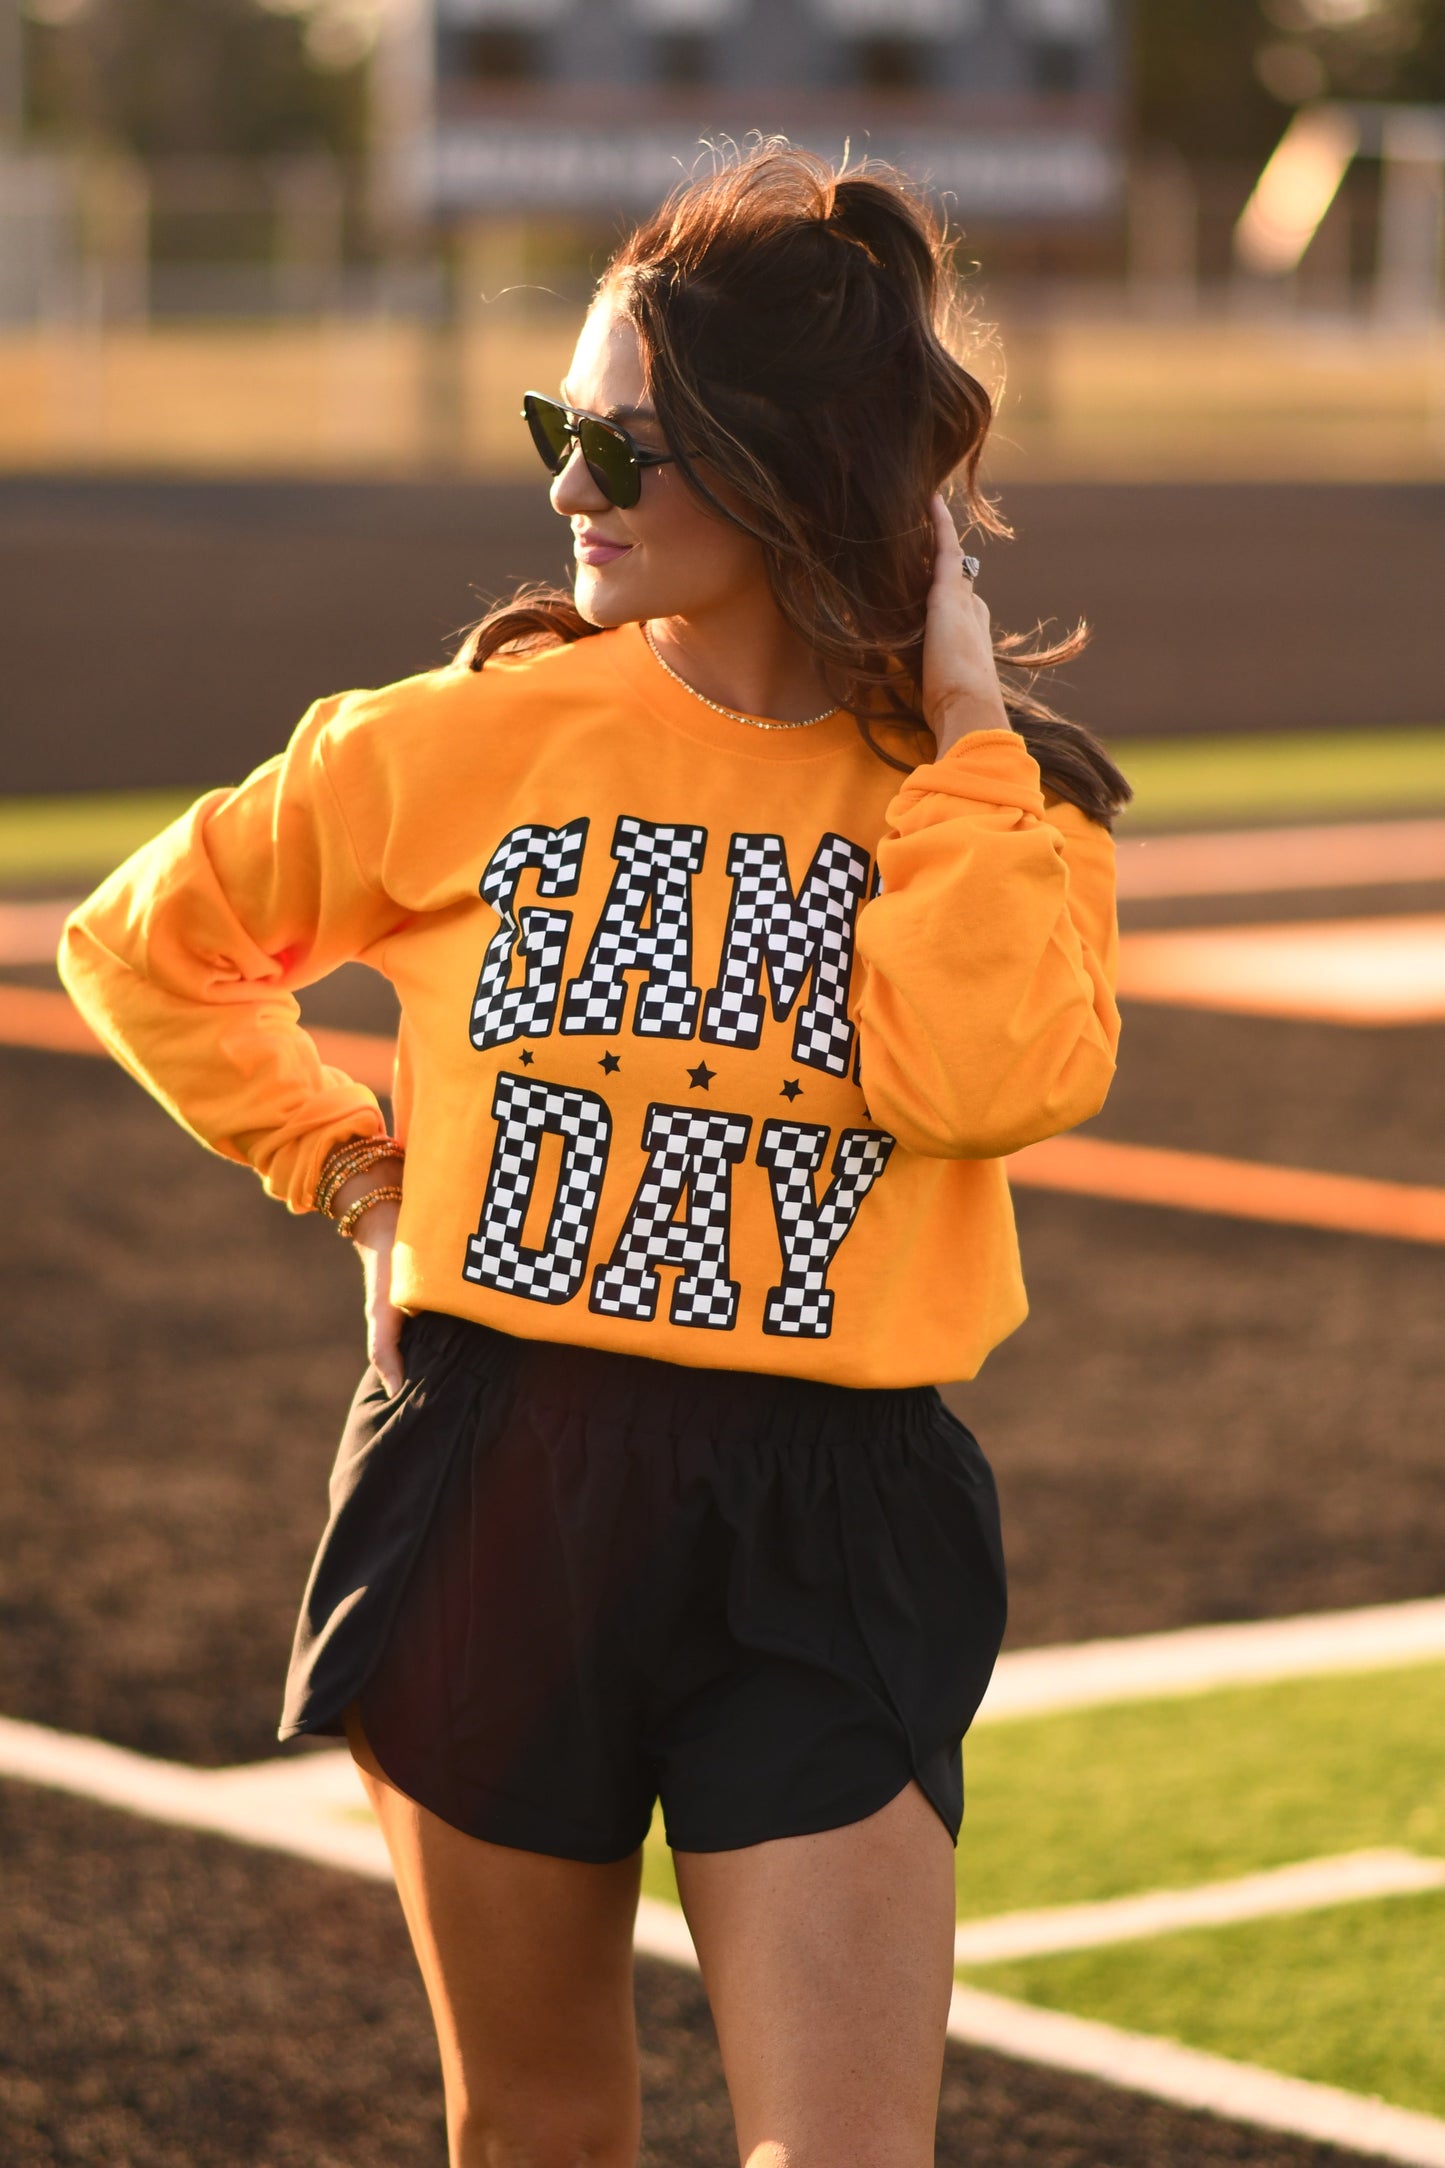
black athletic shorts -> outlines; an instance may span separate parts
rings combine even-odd
[[[440,1313],[421,1313],[404,1326],[405,1385],[392,1397],[369,1367],[354,1401],[331,1481],[331,1515],[302,1605],[280,1734],[337,1733],[354,1697],[378,1764],[401,1790],[459,1829],[500,1844],[597,1863],[624,1858],[642,1843],[659,1795],[670,1845],[710,1852],[847,1824],[880,1809],[914,1777],[957,1841],[963,1809],[961,1743],[994,1667],[1006,1611],[995,1483],[977,1442],[931,1387],[864,1389],[524,1340]]]

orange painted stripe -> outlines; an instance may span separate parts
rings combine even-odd
[[[1427,1243],[1445,1243],[1445,1190],[1076,1136],[1063,1136],[1026,1148],[1006,1161],[1011,1184],[1282,1224],[1299,1225]],[[64,993],[0,985],[0,1043],[91,1055],[104,1055],[104,1049]],[[394,1042],[380,1035],[321,1029],[312,1034],[323,1058],[379,1092],[390,1092]]]
[[[0,1042],[56,1051],[96,1055],[106,1051],[65,994],[46,990],[0,985]]]
[[[0,1043],[68,1053],[101,1056],[107,1052],[65,993],[0,984]],[[386,1036],[323,1028],[310,1032],[324,1061],[341,1069],[376,1092],[389,1093],[392,1087],[395,1043]]]
[[[1084,1136],[1061,1136],[1027,1148],[1008,1159],[1008,1174],[1013,1184],[1249,1219],[1430,1243],[1445,1243],[1445,1189],[1230,1159],[1212,1155],[1108,1141]]]

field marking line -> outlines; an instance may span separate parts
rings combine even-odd
[[[7,901],[0,898],[0,965],[52,964],[54,960],[64,922],[73,904],[69,901]]]
[[[1006,1159],[1010,1182],[1020,1186],[1234,1217],[1425,1243],[1445,1242],[1445,1189],[1229,1159],[1212,1155],[1065,1134],[1025,1148]],[[0,985],[0,1044],[102,1057],[107,1052],[63,992]],[[381,1035],[322,1028],[311,1032],[322,1058],[383,1095],[393,1089],[394,1041]]]
[[[109,1058],[109,1054],[64,991],[0,985],[0,1045]],[[329,1028],[312,1028],[310,1033],[324,1061],[346,1071],[356,1080],[381,1093],[391,1093],[396,1054],[395,1040],[382,1035]]]
[[[1188,2108],[1342,2147],[1415,2168],[1445,2168],[1445,2120],[1309,2080],[1295,2078],[1155,2037],[1000,1997],[972,1988],[955,1986],[947,2023],[950,2038],[1006,2056],[1078,2074]]]
[[[1006,1160],[1010,1184],[1247,1220],[1432,1244],[1445,1243],[1445,1188],[1242,1160],[1209,1154],[1066,1133],[1023,1148]]]
[[[75,1794],[170,1825],[194,1828],[386,1882],[392,1879],[389,1861],[347,1749],[323,1750],[270,1763],[225,1770],[198,1770],[17,1720],[0,1719],[0,1774]],[[954,2040],[1241,2121],[1347,2146],[1416,2168],[1445,2168],[1445,2121],[1154,2038],[954,1985],[946,2029]],[[680,1908],[646,1896],[639,1901],[633,1947],[642,1954],[699,1970],[690,1931]]]
[[[994,1915],[961,1924],[955,1934],[955,1963],[962,1965],[986,1965],[1152,1938],[1158,1935],[1325,1909],[1333,1906],[1445,1888],[1445,1863],[1401,1849],[1377,1848],[1311,1860],[1202,1885],[1149,1892],[1102,1901]]]
[[[1445,819],[1334,823],[1297,828],[1221,830],[1120,840],[1116,849],[1117,890],[1121,900],[1158,899],[1445,880]]]
[[[0,1774],[88,1799],[170,1825],[209,1832],[387,1881],[392,1878],[390,1864],[349,1753],[345,1748],[234,1769],[205,1770],[144,1755],[102,1741],[0,1717]]]
[[[1119,945],[1117,992],[1121,998],[1193,1008],[1376,1028],[1435,1022],[1445,1018],[1445,914],[1427,913],[1385,917],[1275,922],[1123,933]]]
[[[1193,1696],[1217,1690],[1318,1676],[1338,1676],[1445,1661],[1445,1597],[1259,1621],[1236,1622],[1005,1652],[997,1664],[974,1725],[1025,1720],[1090,1707]]]

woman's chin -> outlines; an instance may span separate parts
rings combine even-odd
[[[581,616],[589,623],[601,629],[608,629],[650,614],[627,590],[629,583],[609,576],[611,568],[582,564],[577,567],[574,585],[574,601]]]

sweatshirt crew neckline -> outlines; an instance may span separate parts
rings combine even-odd
[[[822,760],[862,742],[854,716],[844,708],[800,729],[754,728],[747,722],[733,721],[669,675],[649,648],[640,622],[631,621],[604,634],[599,644],[615,669],[654,718],[675,733],[711,749],[758,761],[780,764],[800,764]]]

